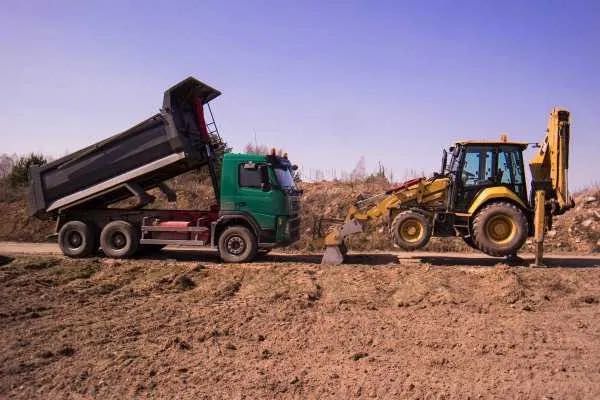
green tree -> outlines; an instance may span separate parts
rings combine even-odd
[[[8,180],[11,186],[14,187],[24,186],[28,184],[29,178],[29,169],[35,165],[39,166],[47,163],[47,159],[43,155],[34,153],[30,153],[29,155],[22,156],[17,159],[12,167],[12,169],[8,176]]]

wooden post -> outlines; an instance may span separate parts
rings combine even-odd
[[[541,190],[537,190],[535,193],[534,227],[535,229],[534,237],[535,243],[535,263],[531,266],[538,267],[543,267],[543,251],[545,223],[545,191]]]

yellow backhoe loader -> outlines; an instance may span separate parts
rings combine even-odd
[[[523,158],[523,153],[530,143],[509,141],[507,135],[502,135],[499,141],[460,141],[443,152],[441,171],[430,178],[422,178],[408,181],[381,194],[357,202],[350,208],[345,219],[331,226],[325,238],[326,251],[322,260],[323,264],[342,264],[346,250],[346,240],[349,235],[363,231],[363,224],[369,221],[382,218],[387,221],[391,237],[396,245],[405,250],[415,250],[424,247],[432,236],[459,236],[472,247],[492,256],[514,258],[529,236],[534,236],[536,245],[536,265],[542,265],[544,231],[546,227],[551,228],[553,216],[563,213],[575,204],[569,194],[567,181],[570,132],[569,111],[555,107],[551,112],[544,141],[529,164],[532,176],[531,191],[528,199]]]

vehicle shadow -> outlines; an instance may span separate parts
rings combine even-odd
[[[186,261],[190,261],[222,263],[216,251],[205,249],[174,249],[168,248],[160,251],[148,254],[142,254],[137,257],[139,259],[149,259]],[[255,258],[254,262],[259,263],[291,263],[314,264],[321,264],[322,254],[299,254],[273,253],[275,254],[259,255]],[[350,254],[346,256],[344,264],[367,265],[398,264],[398,259],[397,255],[381,253],[383,254]]]
[[[381,253],[382,254],[349,254],[345,256],[344,264],[365,265],[399,264],[397,255]],[[321,264],[322,254],[268,254],[268,255],[257,257],[257,262],[275,262],[315,264]]]
[[[345,257],[344,264],[353,265],[378,265],[412,263],[422,263],[434,266],[469,266],[492,267],[502,264],[518,267],[531,267],[534,261],[533,256],[528,256],[512,261],[503,258],[469,254],[465,256],[457,255],[447,255],[443,253],[436,254],[418,255],[383,253],[349,254]],[[197,262],[223,263],[215,250],[206,249],[174,248],[168,248],[157,252],[139,255],[137,259],[169,260]],[[543,258],[545,266],[552,268],[589,268],[600,267],[600,258],[588,257],[570,257],[566,255],[549,255]],[[258,255],[253,262],[260,263],[296,263],[321,265],[322,254],[273,253],[265,255]]]
[[[435,266],[475,266],[492,267],[500,264],[504,264],[517,267],[530,267],[534,265],[534,257],[525,257],[515,260],[508,260],[505,258],[487,257],[489,256],[473,257],[447,256],[443,254],[438,255],[431,255],[420,257],[418,256],[410,257],[410,259],[419,261]],[[591,257],[582,257],[556,256],[550,255],[544,257],[544,267],[553,268],[593,268],[600,267],[600,259]]]
[[[11,263],[14,259],[15,258],[7,257],[9,256],[0,255],[0,266]]]

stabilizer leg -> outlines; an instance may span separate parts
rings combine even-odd
[[[535,192],[535,205],[534,224],[535,232],[534,236],[535,242],[535,259],[534,264],[530,265],[533,267],[544,267],[543,258],[544,231],[545,229],[545,193],[542,189]]]

